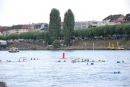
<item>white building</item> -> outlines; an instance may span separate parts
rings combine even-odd
[[[77,30],[75,29],[80,29],[92,27],[97,27],[102,26],[102,21],[97,21],[94,20],[90,21],[82,21],[78,22],[80,21],[76,22],[75,23],[74,29]]]

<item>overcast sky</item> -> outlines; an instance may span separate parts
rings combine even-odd
[[[63,22],[65,12],[70,8],[74,14],[75,18],[75,21],[89,21],[93,20],[102,21],[102,19],[109,15],[120,14],[126,15],[126,14],[130,13],[130,0],[0,0],[0,25],[3,26],[10,26],[18,24],[25,24],[34,23],[38,23],[42,22],[49,23],[49,15],[51,11],[52,8],[55,8],[59,10],[60,12],[61,19]]]

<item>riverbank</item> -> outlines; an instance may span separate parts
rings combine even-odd
[[[115,50],[119,48],[120,45],[120,48],[129,49],[130,49],[130,40],[125,41],[127,40],[86,40],[80,41],[82,40],[76,40],[78,41],[73,41],[73,45],[71,46],[62,46],[57,49],[54,50],[109,50],[113,43],[113,48],[114,46],[113,50]],[[42,43],[44,42],[25,42],[27,43],[23,42],[19,42],[21,43],[16,42],[14,43],[9,43],[5,49],[2,50],[9,50],[9,48],[14,47],[16,47],[20,49],[21,50],[53,50],[55,49],[51,46],[53,45],[46,45]]]

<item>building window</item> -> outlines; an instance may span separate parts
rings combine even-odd
[[[97,22],[92,22],[93,24],[97,24]]]

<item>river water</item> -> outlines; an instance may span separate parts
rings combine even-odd
[[[39,50],[34,50],[30,51],[21,51],[17,53],[10,53],[7,51],[0,51],[0,61],[1,59],[0,66],[0,81],[2,81],[6,82],[7,86],[10,87],[130,87],[130,51],[128,50],[69,50],[71,51],[63,50],[57,51],[51,50],[47,51]],[[80,58],[79,61],[83,61],[81,60],[84,59],[88,58],[90,62],[79,62],[73,63],[70,61],[77,58]],[[65,53],[65,57],[63,60],[62,57],[63,51]],[[115,74],[113,73],[118,71],[122,72],[119,74]],[[18,60],[23,61],[24,58],[26,62],[18,62]],[[94,65],[90,65],[92,60],[94,61]],[[99,62],[99,60],[105,60],[105,62]],[[7,60],[11,60],[11,62],[6,62]],[[120,61],[121,63],[117,63],[117,61]],[[59,59],[62,62],[58,62]],[[124,63],[121,62],[124,60]],[[62,61],[66,60],[66,62]]]

